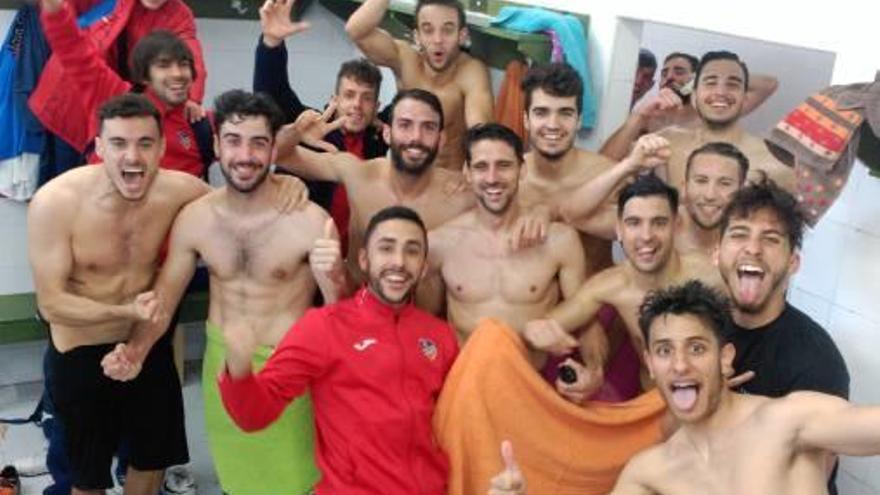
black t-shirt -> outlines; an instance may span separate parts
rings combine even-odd
[[[734,324],[729,336],[736,349],[734,368],[737,375],[750,370],[755,372],[756,376],[738,388],[739,392],[772,397],[782,397],[794,391],[817,391],[848,399],[850,378],[846,365],[836,345],[826,331],[806,314],[787,303],[781,315],[766,326],[753,329],[745,329]],[[836,480],[837,466],[835,466],[828,483],[828,494],[837,495]]]
[[[783,313],[775,320],[763,327],[752,329],[744,329],[734,324],[731,340],[736,349],[734,368],[737,374],[752,370],[757,375],[739,388],[741,392],[778,398],[794,391],[817,391],[848,399],[850,378],[844,361],[836,345],[826,331],[803,312],[786,303]]]

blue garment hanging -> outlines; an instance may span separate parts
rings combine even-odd
[[[596,106],[592,88],[587,52],[587,41],[582,24],[576,17],[539,8],[507,6],[501,9],[498,15],[491,21],[492,25],[518,31],[534,33],[552,30],[557,34],[562,44],[566,61],[578,72],[582,79],[584,88],[582,122],[582,127],[590,128],[594,127],[596,116]]]

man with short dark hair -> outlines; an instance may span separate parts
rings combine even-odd
[[[603,143],[600,153],[613,159],[619,159],[626,155],[633,142],[644,133],[657,132],[671,142],[675,152],[670,162],[671,170],[670,183],[677,188],[683,185],[684,162],[692,150],[710,141],[727,141],[739,147],[749,158],[755,170],[765,171],[780,183],[792,182],[791,170],[772,158],[761,139],[746,133],[739,124],[739,119],[753,111],[775,92],[778,84],[775,77],[758,74],[749,75],[747,68],[737,55],[726,51],[710,51],[705,54],[698,65],[694,65],[687,54],[670,58],[664,64],[664,72],[669,65],[668,77],[662,78],[659,93],[638,105],[621,126]],[[700,80],[701,72],[708,69],[711,74],[704,82]]]
[[[733,301],[733,330],[731,341],[737,350],[733,365],[738,374],[751,372],[755,375],[738,389],[743,392],[774,397],[780,397],[797,390],[810,390],[848,398],[850,380],[846,365],[834,341],[818,323],[786,301],[786,294],[791,276],[795,274],[800,264],[800,252],[805,226],[804,217],[793,195],[770,183],[745,186],[734,197],[721,220],[721,240],[716,256],[716,262]],[[829,485],[829,492],[836,493],[833,478]]]
[[[757,395],[737,394],[729,390],[725,378],[731,376],[740,348],[728,342],[725,321],[728,315],[725,301],[695,281],[653,294],[642,305],[640,321],[647,342],[646,361],[672,413],[683,425],[667,442],[642,452],[632,459],[619,478],[613,495],[660,494],[671,495],[745,493],[759,495],[785,493],[826,494],[826,459],[833,454],[864,456],[880,454],[880,408],[854,406],[837,397],[813,392],[795,392],[776,399]],[[712,453],[723,462],[706,462],[706,456]],[[741,220],[739,206],[732,207],[733,217]],[[810,366],[819,368],[828,363],[810,362]],[[741,225],[732,223],[728,228],[739,229]],[[778,367],[779,362],[767,362]]]
[[[224,353],[223,332],[226,327],[250,324],[259,332],[254,336],[259,346],[253,364],[261,366],[293,323],[311,306],[317,283],[325,301],[334,301],[346,293],[344,270],[335,229],[329,216],[314,203],[288,214],[277,211],[272,200],[277,185],[268,181],[275,135],[281,124],[281,112],[267,96],[231,89],[215,99],[216,148],[226,185],[187,205],[176,218],[172,232],[167,257],[154,288],[165,307],[176,307],[199,261],[203,259],[211,276],[209,315],[205,326],[207,338],[203,367],[204,422],[218,478],[224,492],[238,494],[286,493],[305,494],[318,479],[313,459],[312,415],[308,398],[294,403],[271,430],[257,435],[243,435],[223,411],[214,379],[220,370]],[[158,322],[144,329],[104,361],[107,372],[118,379],[128,379],[150,347],[167,324],[167,318],[160,318]]]
[[[414,211],[397,205],[378,211],[368,222],[358,259],[368,283],[352,297],[331,305],[307,311],[289,330],[260,373],[253,374],[251,359],[257,344],[254,332],[262,330],[244,322],[226,327],[226,367],[219,379],[222,399],[231,417],[245,431],[257,431],[272,423],[290,400],[310,390],[318,433],[317,456],[322,475],[316,493],[379,493],[397,495],[419,493],[438,495],[446,493],[448,466],[446,457],[436,444],[431,423],[437,395],[457,354],[455,335],[447,323],[414,307],[412,295],[424,271],[428,249],[425,225]]]
[[[381,136],[381,128],[375,125],[377,114],[382,76],[378,68],[367,59],[348,60],[341,65],[337,74],[334,92],[327,109],[337,121],[340,127],[331,130],[320,139],[332,146],[331,151],[335,149],[348,152],[364,160],[383,157],[387,154],[388,146]],[[273,98],[283,112],[285,123],[294,122],[302,112],[314,111],[303,104],[291,85],[288,76],[288,55],[285,40],[308,28],[308,24],[303,22],[292,22],[290,16],[295,0],[267,0],[260,10],[262,34],[257,44],[253,85],[254,92],[263,92]],[[311,199],[330,213],[338,227],[344,253],[347,249],[350,214],[349,200],[343,186],[333,182],[321,181],[307,181]],[[321,150],[328,147],[319,145]]]
[[[210,190],[205,183],[185,173],[159,169],[159,161],[165,148],[159,112],[143,95],[122,95],[105,103],[98,115],[98,136],[95,149],[103,164],[74,169],[49,182],[35,195],[28,210],[28,246],[40,313],[50,325],[51,345],[48,351],[49,393],[65,432],[74,494],[102,492],[113,485],[109,466],[121,440],[128,446],[130,462],[125,493],[154,495],[161,485],[163,468],[188,462],[181,390],[172,358],[170,332],[165,334],[143,360],[143,371],[138,379],[122,385],[102,375],[99,361],[118,343],[128,339],[140,321],[157,321],[164,310],[151,287],[159,261],[160,249],[179,208]]]
[[[445,143],[437,159],[438,167],[460,172],[464,163],[462,141],[467,128],[492,120],[493,105],[492,92],[488,70],[483,62],[462,51],[460,47],[468,37],[463,6],[456,0],[420,0],[416,2],[414,36],[417,47],[404,40],[396,40],[379,26],[388,9],[390,0],[367,0],[350,16],[346,25],[346,32],[370,60],[378,65],[390,67],[396,77],[399,90],[419,88],[435,93],[441,102],[447,124],[444,133]]]
[[[436,284],[423,284],[431,288],[420,292],[422,305],[438,315],[445,306],[447,319],[454,327],[462,344],[476,328],[480,319],[488,317],[502,322],[513,330],[521,332],[527,321],[542,316],[564,298],[570,297],[584,281],[584,253],[576,231],[570,226],[560,223],[550,223],[544,242],[524,249],[512,250],[509,244],[510,233],[524,213],[518,202],[518,189],[521,175],[523,146],[519,137],[510,129],[500,124],[488,123],[470,128],[465,137],[466,153],[465,178],[477,202],[476,207],[430,232],[429,272]],[[535,356],[534,364],[540,369],[546,356]]]
[[[678,251],[684,253],[696,253],[710,258],[717,247],[720,236],[719,226],[724,212],[732,197],[744,185],[749,169],[749,159],[732,144],[723,142],[712,142],[699,147],[690,154],[686,163],[685,182],[682,197],[682,222],[676,234],[675,246]]]
[[[331,181],[343,184],[350,193],[352,212],[347,262],[355,275],[359,273],[357,266],[352,266],[357,261],[357,250],[370,219],[379,210],[392,205],[408,206],[418,212],[430,230],[457,216],[474,205],[474,196],[464,188],[460,174],[436,167],[434,163],[440,147],[440,135],[444,127],[444,119],[439,99],[431,93],[420,89],[399,91],[391,104],[391,123],[383,131],[384,137],[390,146],[390,156],[364,161],[349,153],[320,154],[297,144],[312,136],[316,142],[326,133],[328,115],[319,116],[305,112],[296,123],[281,130],[279,140],[277,164],[306,179]]]
[[[612,305],[622,319],[635,349],[641,354],[644,349],[644,341],[638,332],[637,309],[647,292],[693,278],[703,279],[711,285],[720,287],[722,283],[715,269],[704,256],[679,255],[673,247],[673,236],[678,223],[678,192],[655,176],[650,174],[640,176],[632,183],[623,188],[618,198],[617,234],[626,257],[624,261],[593,276],[572,296],[550,311],[545,319],[528,322],[523,336],[535,348],[560,355],[576,347],[577,341],[568,334],[590,322],[595,317],[603,304]],[[602,367],[607,359],[602,348],[584,349],[584,362],[591,366]]]

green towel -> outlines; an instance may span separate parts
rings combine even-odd
[[[206,322],[207,341],[203,365],[202,383],[206,429],[211,453],[222,490],[229,495],[302,495],[308,493],[320,477],[314,458],[314,424],[310,397],[305,395],[292,402],[275,422],[264,430],[254,433],[245,433],[237,427],[224,409],[217,384],[217,378],[224,364],[225,346],[221,330],[214,324]],[[255,354],[253,362],[256,370],[261,369],[273,351],[271,347],[260,347]]]

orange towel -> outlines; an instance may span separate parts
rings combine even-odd
[[[527,136],[524,127],[524,116],[525,100],[521,85],[521,81],[527,70],[526,66],[522,61],[515,59],[508,63],[505,72],[505,78],[499,90],[494,109],[494,121],[510,128],[525,142]]]
[[[527,363],[525,346],[517,334],[497,321],[483,320],[469,339],[448,376],[439,400],[434,420],[435,433],[450,462],[449,495],[479,495],[487,492],[490,479],[503,469],[498,447],[503,439],[512,441],[517,461],[526,478],[530,495],[596,495],[609,493],[624,463],[637,452],[661,440],[660,422],[666,407],[656,390],[624,403],[592,403],[582,408],[566,401]]]

